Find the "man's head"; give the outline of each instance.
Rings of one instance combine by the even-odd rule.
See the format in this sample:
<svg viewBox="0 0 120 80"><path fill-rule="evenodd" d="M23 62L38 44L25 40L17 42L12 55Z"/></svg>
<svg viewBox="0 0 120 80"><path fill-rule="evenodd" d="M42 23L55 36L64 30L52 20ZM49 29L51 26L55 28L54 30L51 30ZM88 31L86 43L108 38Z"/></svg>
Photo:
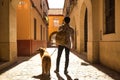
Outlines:
<svg viewBox="0 0 120 80"><path fill-rule="evenodd" d="M69 23L70 22L70 18L69 17L65 17L64 19L65 23Z"/></svg>

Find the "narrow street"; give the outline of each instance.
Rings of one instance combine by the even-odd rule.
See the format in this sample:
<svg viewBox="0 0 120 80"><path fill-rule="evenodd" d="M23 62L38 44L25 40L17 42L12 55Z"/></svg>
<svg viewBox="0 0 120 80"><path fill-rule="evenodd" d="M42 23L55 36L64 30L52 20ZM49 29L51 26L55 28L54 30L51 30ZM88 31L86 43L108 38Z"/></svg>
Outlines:
<svg viewBox="0 0 120 80"><path fill-rule="evenodd" d="M56 50L52 56L51 55L52 60L51 74L50 79L51 80L120 80L120 74L117 73L111 70L109 70L109 69L96 64L97 65L92 65L85 61L81 58L78 57L72 53L70 55L70 59L68 71L68 75L65 75L64 72L64 62L65 60L64 51L62 56L61 59L60 70L59 74L54 73L55 68L56 64L57 50L57 48ZM40 55L38 54L34 55L36 56L30 57L20 57L18 58L18 62L10 67L5 69L1 72L0 73L0 80L49 80L48 78L41 75L42 71L41 72L42 67L41 66L41 62ZM47 51L51 54L52 54L55 49L55 48L47 48Z"/></svg>
<svg viewBox="0 0 120 80"><path fill-rule="evenodd" d="M120 8L120 0L0 0L0 57L0 80L120 80ZM65 55L64 51L61 58L60 71L57 75L54 71L56 68L57 48L53 55L51 55L51 60L52 58L51 75L49 76L41 75L42 71L42 66L40 54L36 54L35 51L40 47L44 47L44 48L53 46L51 48L47 48L47 51L52 54L55 49L56 45L53 43L57 43L56 39L56 35L60 30L60 26L69 26L74 30L63 30L68 32L66 41L72 41L75 49L78 53L71 52L68 70L68 75L64 75ZM69 17L69 19L66 23L65 17ZM72 35L74 39L72 40ZM67 37L71 36L71 38ZM63 39L58 39L61 40Z"/></svg>

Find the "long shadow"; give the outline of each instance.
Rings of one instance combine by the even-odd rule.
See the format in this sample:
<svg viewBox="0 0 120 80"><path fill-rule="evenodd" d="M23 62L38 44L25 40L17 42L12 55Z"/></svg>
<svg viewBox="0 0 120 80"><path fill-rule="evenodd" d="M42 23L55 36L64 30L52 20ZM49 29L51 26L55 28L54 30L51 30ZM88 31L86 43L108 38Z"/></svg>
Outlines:
<svg viewBox="0 0 120 80"><path fill-rule="evenodd" d="M17 61L12 64L11 65L6 67L1 70L0 71L0 75L5 72L9 70L22 63L29 60L30 59L36 55L38 54L35 54L35 55L28 57L29 56L25 57L18 57Z"/></svg>
<svg viewBox="0 0 120 80"><path fill-rule="evenodd" d="M67 78L67 80L73 80L70 75L66 74L65 74Z"/></svg>
<svg viewBox="0 0 120 80"><path fill-rule="evenodd" d="M51 76L41 74L40 75L34 76L32 77L34 78L42 80L51 80L50 77Z"/></svg>
<svg viewBox="0 0 120 80"><path fill-rule="evenodd" d="M72 51L73 54L87 62L88 63L81 63L81 65L85 66L89 66L90 65L96 68L106 74L111 77L115 80L120 80L120 73L113 70L107 67L100 64L101 63L97 64L93 64L89 63L87 59L87 55L85 53L79 54L75 51Z"/></svg>
<svg viewBox="0 0 120 80"><path fill-rule="evenodd" d="M64 77L63 79L59 73L56 73L56 75L58 79L59 80L64 80Z"/></svg>
<svg viewBox="0 0 120 80"><path fill-rule="evenodd" d="M113 70L104 66L100 64L90 64L99 70L113 78L115 80L120 80L120 73Z"/></svg>
<svg viewBox="0 0 120 80"><path fill-rule="evenodd" d="M34 78L42 80L51 80L50 76L41 74L40 75L34 76L32 77ZM66 80L62 77L60 77L62 76L58 73L56 73L56 75L58 79L59 80ZM67 79L68 80L74 80L69 76L71 75L65 74ZM77 80L79 79L74 79Z"/></svg>

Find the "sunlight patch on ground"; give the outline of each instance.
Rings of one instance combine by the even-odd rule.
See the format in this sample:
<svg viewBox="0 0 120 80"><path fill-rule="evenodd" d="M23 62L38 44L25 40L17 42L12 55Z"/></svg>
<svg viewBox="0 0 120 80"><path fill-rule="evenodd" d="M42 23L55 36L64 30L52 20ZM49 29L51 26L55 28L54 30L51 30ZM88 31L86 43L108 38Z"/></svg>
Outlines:
<svg viewBox="0 0 120 80"><path fill-rule="evenodd" d="M109 71L110 74L110 75L108 74L105 73L97 68L93 66L87 62L86 62L82 59L78 57L72 53L70 53L70 58L69 60L68 73L69 71L68 75L66 75L64 74L65 58L65 50L63 50L63 52L61 56L60 66L59 70L59 74L54 73L54 71L56 68L57 51L57 48L47 48L48 53L52 54L54 51L54 53L51 57L52 62L51 69L51 77L50 75L51 80L76 80L74 79L79 80L116 80L114 79L110 76L112 73L113 75L113 73ZM40 77L38 76L40 76L42 72L41 59L40 54L36 54L36 55L30 58L31 57L23 57L19 58L18 64L12 67L1 74L0 75L0 80L42 80L38 78ZM118 77L119 79L119 76Z"/></svg>

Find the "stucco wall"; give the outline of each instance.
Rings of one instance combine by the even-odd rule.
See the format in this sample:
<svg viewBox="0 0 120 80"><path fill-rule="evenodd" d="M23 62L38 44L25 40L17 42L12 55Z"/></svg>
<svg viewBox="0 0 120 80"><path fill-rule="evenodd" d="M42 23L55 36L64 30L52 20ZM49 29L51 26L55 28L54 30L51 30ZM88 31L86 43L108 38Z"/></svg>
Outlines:
<svg viewBox="0 0 120 80"><path fill-rule="evenodd" d="M13 5L10 4L9 11L10 11L9 14L9 23L10 21L9 26L9 39L10 37L9 41L10 41L9 45L10 49L9 47L10 53L10 59L11 61L15 61L17 58L17 22L16 9L17 6L15 5L18 5L17 0L14 1L17 2Z"/></svg>
<svg viewBox="0 0 120 80"><path fill-rule="evenodd" d="M120 47L120 42L111 41L113 42L106 41L108 42L104 41L106 42L102 41L104 42L100 42L100 62L104 65L113 69L119 72L120 72L120 52L119 45Z"/></svg>
<svg viewBox="0 0 120 80"><path fill-rule="evenodd" d="M16 10L15 8L17 4L15 4L17 0L14 2L14 0L12 0L12 2L8 0L1 0L0 3L0 11L1 9L0 14L0 62L2 62L4 63L0 65L0 69L4 68L9 65L15 62L16 62L17 56L17 45L16 40L17 42L16 37L17 37L16 34L17 34L16 30L17 32L16 27L17 29L16 24ZM12 4L13 2L14 4L14 5Z"/></svg>
<svg viewBox="0 0 120 80"><path fill-rule="evenodd" d="M49 29L48 34L49 38L51 34L52 33L56 31L58 31L59 26L62 25L63 19L64 17L61 15L49 15L49 27L48 25ZM58 26L54 26L54 19L58 19L59 21L59 25Z"/></svg>
<svg viewBox="0 0 120 80"><path fill-rule="evenodd" d="M99 62L103 65L108 67L119 72L120 72L120 61L119 63L120 56L120 52L119 48L120 44L120 12L119 8L120 6L120 0L115 0L115 33L109 34L104 34L104 26L105 28L104 19L104 0L94 0L90 1L86 0L78 0L76 5L74 7L71 13L70 14L71 19L72 19L71 25L76 26L76 36L77 50L80 54L83 50L84 46L84 34L84 22L85 12L85 8L87 8L88 12L88 36L87 49L88 49L87 53L88 61L93 62Z"/></svg>
<svg viewBox="0 0 120 80"><path fill-rule="evenodd" d="M0 14L0 61L8 61L9 59L9 1L5 0L4 1L0 1L1 5L0 3L0 11L1 9Z"/></svg>
<svg viewBox="0 0 120 80"><path fill-rule="evenodd" d="M30 24L31 24L30 30L31 29L31 39L34 39L34 19L36 19L36 33L37 33L36 35L38 36L36 36L37 40L46 40L46 30L47 30L47 28L42 19L42 16L38 14L38 12L34 8L31 9L31 23ZM42 31L42 34L41 34L41 31ZM42 31L43 29L44 31ZM43 38L41 39L41 37ZM41 27L42 27L42 28ZM41 36L42 35L42 36Z"/></svg>
<svg viewBox="0 0 120 80"><path fill-rule="evenodd" d="M115 33L109 34L102 34L101 40L100 43L100 62L104 65L113 69L119 72L120 72L120 61L119 63L120 59L120 48L119 50L120 44L120 26L119 28L120 24L120 9L119 11L120 4L119 6L120 2L119 0L115 0ZM103 27L105 26L101 27L102 31L103 32L104 32ZM104 23L103 24L104 26Z"/></svg>
<svg viewBox="0 0 120 80"><path fill-rule="evenodd" d="M38 5L41 6L38 4L35 5L37 6L32 6L31 2L28 0L24 0L24 4L21 5L21 4L18 5L17 12L17 40L18 44L17 42L18 54L20 56L29 56L33 55L36 49L40 47L46 47L47 45L47 37L46 39L47 33L46 35L47 31L47 27L44 22L41 14L37 8ZM36 25L36 29L35 27Z"/></svg>
<svg viewBox="0 0 120 80"><path fill-rule="evenodd" d="M28 0L23 1L25 2L25 3L21 5L21 4L18 5L17 12L17 39L20 40L27 40L31 38L31 36L30 38L31 34L30 31L31 33L30 29L31 23L30 25L31 21L30 22L31 18L31 14L30 16L31 11L30 13L31 9L30 11L31 8L30 1Z"/></svg>

